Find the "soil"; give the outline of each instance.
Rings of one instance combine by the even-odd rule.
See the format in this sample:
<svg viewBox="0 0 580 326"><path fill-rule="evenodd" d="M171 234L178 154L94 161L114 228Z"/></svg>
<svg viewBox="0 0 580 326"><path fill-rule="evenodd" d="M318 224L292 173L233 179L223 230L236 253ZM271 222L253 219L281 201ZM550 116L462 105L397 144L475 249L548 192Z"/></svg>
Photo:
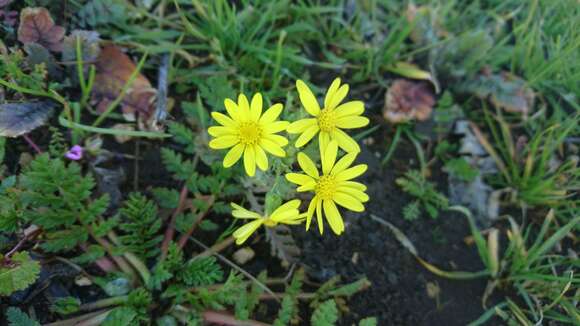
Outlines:
<svg viewBox="0 0 580 326"><path fill-rule="evenodd" d="M355 215L345 214L346 232L338 237L327 230L322 237L318 232L295 232L303 250L303 262L311 278L321 282L339 274L344 282L351 282L366 276L372 284L370 288L349 299L349 311L341 320L341 325L353 325L364 317L377 316L379 325L464 325L478 318L484 311L481 298L486 286L485 280L463 281L444 279L429 272L399 243L390 230L370 218L370 213L389 222L402 231L414 244L422 258L442 269L449 270L478 271L483 269L475 248L467 246L462 239L470 234L467 221L463 216L453 213L443 213L435 220L425 215L412 222L402 219L402 209L412 199L395 184L395 179L404 173L414 162L413 148L402 143L397 151L397 159L390 162L386 168L382 169L377 158L368 149L363 151L360 160L370 166L361 181L368 185L369 202L364 213ZM431 177L438 183L439 191L446 192L446 176L437 169L433 169L433 173L442 173ZM438 299L428 296L427 287L429 283L440 288Z"/></svg>

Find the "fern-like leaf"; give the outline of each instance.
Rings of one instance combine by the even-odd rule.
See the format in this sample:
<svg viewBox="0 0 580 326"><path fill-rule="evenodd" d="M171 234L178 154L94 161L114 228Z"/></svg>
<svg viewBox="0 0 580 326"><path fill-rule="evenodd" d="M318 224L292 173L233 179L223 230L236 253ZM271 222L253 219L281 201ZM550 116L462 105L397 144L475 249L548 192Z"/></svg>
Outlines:
<svg viewBox="0 0 580 326"><path fill-rule="evenodd" d="M162 235L158 234L161 227L161 220L158 215L158 209L154 202L147 199L144 195L134 193L130 195L129 199L125 202L123 207L120 212L122 222L119 227L127 234L120 237L121 242L132 252L142 257L147 258L156 256L160 253L159 245L162 240Z"/></svg>
<svg viewBox="0 0 580 326"><path fill-rule="evenodd" d="M315 310L311 318L311 326L331 326L335 325L338 320L338 310L335 301L331 299L324 302Z"/></svg>
<svg viewBox="0 0 580 326"><path fill-rule="evenodd" d="M36 321L32 319L25 313L19 309L14 307L9 307L6 313L6 315L9 326L40 326L40 324Z"/></svg>

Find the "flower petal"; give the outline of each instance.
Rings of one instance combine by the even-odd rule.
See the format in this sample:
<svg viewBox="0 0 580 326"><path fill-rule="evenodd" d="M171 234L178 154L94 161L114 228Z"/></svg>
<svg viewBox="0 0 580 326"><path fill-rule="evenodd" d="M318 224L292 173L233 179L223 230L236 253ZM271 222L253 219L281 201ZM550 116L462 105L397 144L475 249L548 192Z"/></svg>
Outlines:
<svg viewBox="0 0 580 326"><path fill-rule="evenodd" d="M323 200L318 198L316 206L317 220L319 230L320 234L323 234L324 226L323 221L322 204Z"/></svg>
<svg viewBox="0 0 580 326"><path fill-rule="evenodd" d="M286 155L285 151L275 142L266 138L262 138L259 145L266 151L275 156L281 157L285 157Z"/></svg>
<svg viewBox="0 0 580 326"><path fill-rule="evenodd" d="M360 148L356 141L343 131L339 129L335 129L332 133L332 139L334 139L338 142L338 146L344 150L349 153L352 152L360 152Z"/></svg>
<svg viewBox="0 0 580 326"><path fill-rule="evenodd" d="M369 201L369 197L367 194L360 190L348 187L338 187L336 192L344 193L353 197L362 203L368 202Z"/></svg>
<svg viewBox="0 0 580 326"><path fill-rule="evenodd" d="M346 117L339 118L336 122L336 126L343 129L349 129L360 128L365 126L369 124L369 119L365 117L361 116L344 116Z"/></svg>
<svg viewBox="0 0 580 326"><path fill-rule="evenodd" d="M319 174L315 164L314 163L307 155L301 152L297 154L297 158L299 165L304 172L308 175L316 179L320 178L319 177Z"/></svg>
<svg viewBox="0 0 580 326"><path fill-rule="evenodd" d="M280 206L270 215L270 219L275 220L273 221L281 222L288 219L295 219L299 214L298 208L300 205L301 201L297 199L289 201L284 204Z"/></svg>
<svg viewBox="0 0 580 326"><path fill-rule="evenodd" d="M259 168L263 171L266 171L268 168L268 159L265 152L262 148L261 146L257 145L253 147L255 151L256 159L256 163L258 167Z"/></svg>
<svg viewBox="0 0 580 326"><path fill-rule="evenodd" d="M293 183L300 185L304 185L315 181L312 177L304 174L298 173L287 173L285 176L287 180Z"/></svg>
<svg viewBox="0 0 580 326"><path fill-rule="evenodd" d="M351 181L342 181L337 185L340 187L345 187L355 189L363 192L367 190L367 186L359 182Z"/></svg>
<svg viewBox="0 0 580 326"><path fill-rule="evenodd" d="M304 146L307 143L314 137L319 130L319 129L318 125L312 125L301 134L296 141L295 146L297 148Z"/></svg>
<svg viewBox="0 0 580 326"><path fill-rule="evenodd" d="M308 86L301 80L297 80L296 85L299 95L301 102L305 109L309 114L313 116L317 116L320 111L320 107L318 103L316 98Z"/></svg>
<svg viewBox="0 0 580 326"><path fill-rule="evenodd" d="M217 121L220 124L227 127L235 127L236 125L236 123L229 117L219 112L212 112L211 114L213 119Z"/></svg>
<svg viewBox="0 0 580 326"><path fill-rule="evenodd" d="M360 101L350 101L345 103L344 103L335 108L335 114L337 118L354 115L359 115L363 113L364 111L364 102Z"/></svg>
<svg viewBox="0 0 580 326"><path fill-rule="evenodd" d="M368 168L366 164L360 164L353 167L347 169L341 172L336 175L336 180L339 181L344 181L353 179L363 174L367 169Z"/></svg>
<svg viewBox="0 0 580 326"><path fill-rule="evenodd" d="M250 176L254 176L255 175L256 163L256 156L254 146L246 146L246 148L244 152L244 165L246 173Z"/></svg>
<svg viewBox="0 0 580 326"><path fill-rule="evenodd" d="M317 124L317 119L315 118L309 118L305 119L302 119L294 122L290 124L287 128L287 132L293 134L297 133L301 133L303 132L310 127Z"/></svg>
<svg viewBox="0 0 580 326"><path fill-rule="evenodd" d="M342 192L336 192L333 196L333 200L338 204L341 206L346 208L352 211L359 212L363 212L365 209L364 205L359 200L354 197Z"/></svg>
<svg viewBox="0 0 580 326"><path fill-rule="evenodd" d="M349 85L347 84L343 84L343 85L338 88L340 89L338 89L330 100L327 106L324 107L327 109L332 110L338 106L344 99L348 93L349 89Z"/></svg>
<svg viewBox="0 0 580 326"><path fill-rule="evenodd" d="M241 206L234 203L231 203L232 208L233 208L232 212L232 216L239 219L259 219L263 217L259 214L246 209Z"/></svg>
<svg viewBox="0 0 580 326"><path fill-rule="evenodd" d="M229 116L235 121L239 121L243 120L243 116L241 110L236 103L232 100L228 98L227 97L224 101L224 105Z"/></svg>
<svg viewBox="0 0 580 326"><path fill-rule="evenodd" d="M319 134L319 151L320 153L324 153L324 151L327 147L331 140L331 136L330 133L321 130Z"/></svg>
<svg viewBox="0 0 580 326"><path fill-rule="evenodd" d="M335 164L330 173L331 175L335 175L343 171L351 165L357 157L358 153L354 152L352 153L348 153L344 156Z"/></svg>
<svg viewBox="0 0 580 326"><path fill-rule="evenodd" d="M314 196L310 202L309 205L306 215L306 230L308 231L310 227L313 215L318 201L318 197L316 196Z"/></svg>
<svg viewBox="0 0 580 326"><path fill-rule="evenodd" d="M233 233L233 236L236 240L236 244L239 245L243 244L264 222L264 220L263 219L259 219L251 222L244 225L238 229Z"/></svg>
<svg viewBox="0 0 580 326"><path fill-rule="evenodd" d="M260 124L267 124L273 122L278 118L281 113L283 109L283 105L279 103L273 105L267 110L264 113L261 117L259 121Z"/></svg>
<svg viewBox="0 0 580 326"><path fill-rule="evenodd" d="M263 105L263 99L261 94L260 93L256 93L252 98L250 108L250 117L252 121L258 122L262 113Z"/></svg>
<svg viewBox="0 0 580 326"><path fill-rule="evenodd" d="M318 182L315 181L302 185L296 189L297 192L301 192L312 191L316 188L317 183Z"/></svg>
<svg viewBox="0 0 580 326"><path fill-rule="evenodd" d="M250 105L248 99L245 95L246 94L241 93L238 97L238 106L240 110L241 116L243 120L250 120L251 117L250 112Z"/></svg>
<svg viewBox="0 0 580 326"><path fill-rule="evenodd" d="M275 143L276 144L282 147L287 145L288 143L288 139L284 137L279 135L270 134L265 136L264 137L264 138Z"/></svg>
<svg viewBox="0 0 580 326"><path fill-rule="evenodd" d="M325 175L329 174L331 170L335 163L337 155L338 150L338 146L336 141L331 141L321 154L322 167L322 171L324 175Z"/></svg>
<svg viewBox="0 0 580 326"><path fill-rule="evenodd" d="M334 201L330 200L324 200L323 202L324 210L326 218L329 223L332 230L335 234L340 235L344 230L344 225L342 217Z"/></svg>
<svg viewBox="0 0 580 326"><path fill-rule="evenodd" d="M217 137L229 135L236 135L237 133L235 128L219 126L213 126L208 128L208 132L210 136Z"/></svg>
<svg viewBox="0 0 580 326"><path fill-rule="evenodd" d="M232 166L239 160L243 153L246 146L240 143L239 143L230 150L228 152L224 158L223 163L224 168L228 168Z"/></svg>
<svg viewBox="0 0 580 326"><path fill-rule="evenodd" d="M328 89L325 97L324 104L325 108L329 107L329 105L331 101L339 87L341 82L340 78L335 78Z"/></svg>
<svg viewBox="0 0 580 326"><path fill-rule="evenodd" d="M262 129L264 133L269 134L277 133L282 131L286 129L288 127L289 123L290 122L284 121L276 121L263 125Z"/></svg>
<svg viewBox="0 0 580 326"><path fill-rule="evenodd" d="M209 147L213 149L222 149L229 148L239 143L239 137L235 136L224 136L212 139L209 143Z"/></svg>

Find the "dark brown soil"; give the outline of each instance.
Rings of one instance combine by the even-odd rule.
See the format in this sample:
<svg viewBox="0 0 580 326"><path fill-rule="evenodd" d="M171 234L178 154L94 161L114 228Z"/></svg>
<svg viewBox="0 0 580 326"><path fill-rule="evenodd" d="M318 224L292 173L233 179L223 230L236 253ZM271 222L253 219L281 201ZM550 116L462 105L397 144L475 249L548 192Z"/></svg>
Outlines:
<svg viewBox="0 0 580 326"><path fill-rule="evenodd" d="M414 154L412 147L402 144L398 151L398 158L382 169L377 158L367 149L360 157L370 167L362 180L368 187L368 193L371 199L364 214L345 215L346 232L338 238L327 230L322 237L316 232L296 232L303 249L303 261L311 278L322 282L335 275L340 275L344 281L354 281L366 275L372 285L369 289L354 296L349 302L350 312L344 316L340 325L351 325L366 317L377 316L380 325L464 325L478 318L484 311L481 304L481 298L486 286L485 280L467 281L448 280L434 275L421 266L413 256L404 249L389 229L372 220L368 215L373 214L395 225L413 242L423 259L445 270L477 271L483 269L475 248L466 246L462 239L469 234L468 224L464 217L453 213L442 213L436 221L426 216L412 222L405 221L402 217L402 208L412 199L395 184L395 179L411 167ZM426 292L429 281L440 288L439 303ZM446 175L434 175L434 180L438 181L440 191L446 191Z"/></svg>

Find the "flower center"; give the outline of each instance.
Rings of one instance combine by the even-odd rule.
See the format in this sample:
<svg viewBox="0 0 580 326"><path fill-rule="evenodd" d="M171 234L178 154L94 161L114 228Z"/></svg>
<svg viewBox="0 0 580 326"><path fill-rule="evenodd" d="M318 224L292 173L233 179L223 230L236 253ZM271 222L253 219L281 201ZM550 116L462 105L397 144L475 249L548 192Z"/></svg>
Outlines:
<svg viewBox="0 0 580 326"><path fill-rule="evenodd" d="M257 123L252 121L242 122L239 127L239 138L241 143L245 145L253 145L258 143L261 137L262 133L262 129Z"/></svg>
<svg viewBox="0 0 580 326"><path fill-rule="evenodd" d="M264 225L268 227L274 227L278 224L277 222L273 220L268 217L269 218L265 218Z"/></svg>
<svg viewBox="0 0 580 326"><path fill-rule="evenodd" d="M337 183L334 176L328 175L322 175L319 179L317 184L315 188L315 192L320 198L324 200L328 200L332 199L336 191Z"/></svg>
<svg viewBox="0 0 580 326"><path fill-rule="evenodd" d="M318 122L319 128L323 131L328 132L332 131L335 126L336 116L334 111L325 108L325 109L321 110L317 118L318 118Z"/></svg>

